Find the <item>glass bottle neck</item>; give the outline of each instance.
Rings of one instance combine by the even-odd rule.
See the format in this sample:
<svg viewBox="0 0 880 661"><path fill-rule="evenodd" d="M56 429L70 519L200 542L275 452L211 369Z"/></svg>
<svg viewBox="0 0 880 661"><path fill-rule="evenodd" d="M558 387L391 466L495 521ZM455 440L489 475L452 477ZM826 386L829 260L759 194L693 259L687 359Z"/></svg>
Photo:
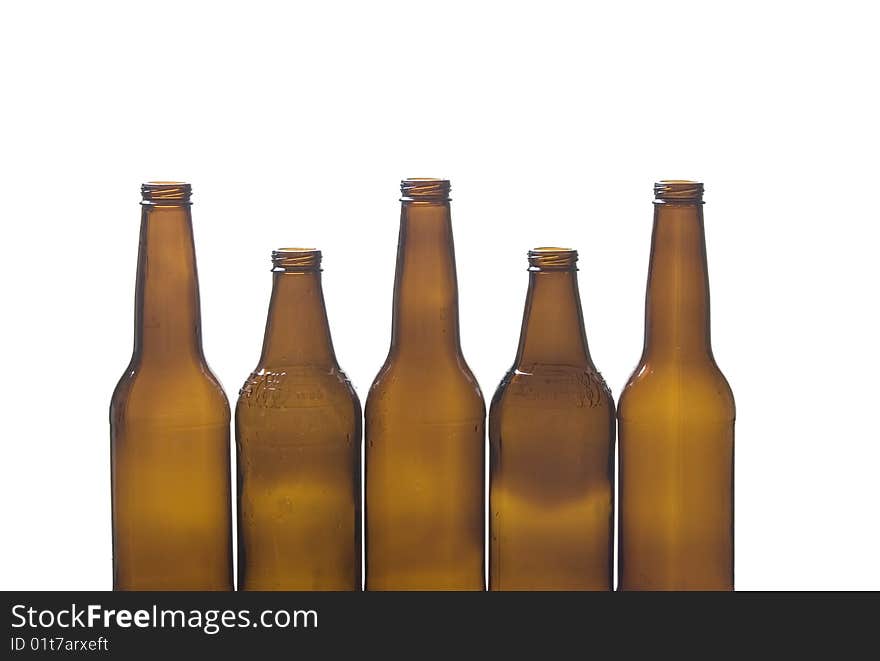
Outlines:
<svg viewBox="0 0 880 661"><path fill-rule="evenodd" d="M135 331L135 354L144 364L178 365L203 362L201 339L199 294L190 207L186 205L151 206L146 204L142 209L136 294Z"/></svg>
<svg viewBox="0 0 880 661"><path fill-rule="evenodd" d="M709 292L702 204L696 203L656 203L655 207L652 246L647 289L644 361L698 361L711 357L709 310Z"/></svg>
<svg viewBox="0 0 880 661"><path fill-rule="evenodd" d="M322 288L320 270L316 268L311 270L295 271L274 270L273 285L260 363L261 367L298 366L315 366L329 369L336 366L336 360L332 344Z"/></svg>
<svg viewBox="0 0 880 661"><path fill-rule="evenodd" d="M403 201L402 205L395 284L392 330L392 353L453 354L460 354L457 282L449 201Z"/></svg>
<svg viewBox="0 0 880 661"><path fill-rule="evenodd" d="M575 269L569 270L531 271L520 338L515 365L516 369L525 372L533 372L535 364L562 365L584 367L592 367L587 343Z"/></svg>

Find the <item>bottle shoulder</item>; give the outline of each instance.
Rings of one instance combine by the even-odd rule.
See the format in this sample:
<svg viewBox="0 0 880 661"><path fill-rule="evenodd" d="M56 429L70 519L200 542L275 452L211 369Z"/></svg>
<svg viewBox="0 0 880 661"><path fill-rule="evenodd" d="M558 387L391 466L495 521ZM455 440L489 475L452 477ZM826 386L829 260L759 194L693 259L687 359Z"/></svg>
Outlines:
<svg viewBox="0 0 880 661"><path fill-rule="evenodd" d="M366 408L373 408L379 402L384 402L393 399L402 403L432 400L436 402L455 402L457 406L470 406L485 411L485 404L482 392L475 377L463 359L457 362L453 361L436 363L411 364L404 361L388 360L376 376L367 395Z"/></svg>
<svg viewBox="0 0 880 661"><path fill-rule="evenodd" d="M735 417L735 402L732 390L726 378L712 358L700 362L664 363L643 361L637 366L620 395L618 407L620 419L637 415L658 415L665 410L679 410L679 406L733 421ZM677 407L670 407L670 402L677 403Z"/></svg>
<svg viewBox="0 0 880 661"><path fill-rule="evenodd" d="M128 367L119 381L111 399L111 419L118 422L123 418L130 420L164 420L172 424L176 421L189 422L196 420L209 424L228 424L231 416L229 402L219 381L207 365L133 365Z"/></svg>

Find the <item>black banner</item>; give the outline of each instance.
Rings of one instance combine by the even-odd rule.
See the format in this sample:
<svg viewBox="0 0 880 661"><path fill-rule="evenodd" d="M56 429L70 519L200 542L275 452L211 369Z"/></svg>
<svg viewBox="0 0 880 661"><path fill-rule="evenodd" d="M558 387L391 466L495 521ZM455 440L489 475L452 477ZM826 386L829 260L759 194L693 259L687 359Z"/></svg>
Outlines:
<svg viewBox="0 0 880 661"><path fill-rule="evenodd" d="M6 659L75 655L99 658L181 657L193 654L242 654L262 658L310 653L326 659L359 651L417 658L442 651L470 656L483 649L524 653L529 649L548 659L575 651L585 655L603 649L644 653L646 645L658 652L682 652L688 649L721 652L754 640L765 653L773 646L790 652L792 647L829 645L834 651L859 650L858 641L872 635L880 614L880 595L871 593L398 593L331 593L5 592Z"/></svg>

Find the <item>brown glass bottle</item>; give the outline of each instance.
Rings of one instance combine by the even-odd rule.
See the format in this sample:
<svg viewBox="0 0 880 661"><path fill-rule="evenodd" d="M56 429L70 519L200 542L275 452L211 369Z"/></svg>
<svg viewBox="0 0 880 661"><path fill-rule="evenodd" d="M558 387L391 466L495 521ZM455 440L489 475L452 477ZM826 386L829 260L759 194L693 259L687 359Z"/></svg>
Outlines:
<svg viewBox="0 0 880 661"><path fill-rule="evenodd" d="M359 590L361 580L360 485L361 406L351 384L337 362L330 335L321 282L321 252L310 249L288 248L272 252L273 286L260 363L242 387L236 408L236 440L238 456L238 585L242 590Z"/></svg>
<svg viewBox="0 0 880 661"><path fill-rule="evenodd" d="M485 405L478 384L465 362L460 348L456 275L449 198L449 181L433 179L410 179L402 181L402 206L394 297L391 347L385 363L371 387L365 409L366 462L366 587L370 590L483 590L484 582Z"/></svg>
<svg viewBox="0 0 880 661"><path fill-rule="evenodd" d="M130 363L115 389L110 408L111 442L114 589L121 590L231 590L232 584L230 456L229 434L230 412L227 398L204 358L201 340L199 294L193 240L189 184L172 182L144 183L135 307L134 352Z"/></svg>
<svg viewBox="0 0 880 661"><path fill-rule="evenodd" d="M641 361L623 391L619 404L620 483L619 590L733 590L733 464L735 407L732 393L713 356L710 340L709 293L702 207L703 184L684 181L663 181L655 184L654 228L646 298L645 344Z"/></svg>
<svg viewBox="0 0 880 661"><path fill-rule="evenodd" d="M577 251L559 248L538 248L529 252L530 279L516 361L499 386L492 401L489 419L490 457L490 590L611 590L613 579L613 450L615 434L614 404L610 391L591 360L586 338L576 276Z"/></svg>

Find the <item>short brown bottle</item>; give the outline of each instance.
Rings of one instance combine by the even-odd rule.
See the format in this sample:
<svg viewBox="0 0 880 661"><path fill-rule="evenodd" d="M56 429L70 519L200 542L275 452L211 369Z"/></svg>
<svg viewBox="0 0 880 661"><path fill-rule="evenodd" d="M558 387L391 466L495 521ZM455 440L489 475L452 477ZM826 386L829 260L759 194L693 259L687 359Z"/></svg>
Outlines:
<svg viewBox="0 0 880 661"><path fill-rule="evenodd" d="M645 341L642 357L619 401L619 474L620 484L618 588L624 590L733 590L733 545L734 399L728 383L715 362L710 341L709 294L703 213L703 184L686 181L662 181L655 184L654 223L646 302Z"/></svg>
<svg viewBox="0 0 880 661"><path fill-rule="evenodd" d="M365 407L366 587L370 590L483 590L484 583L485 406L479 387L462 354L459 338L457 286L449 198L449 181L436 179L410 179L402 181L402 204L394 296L391 348L385 363L373 382Z"/></svg>
<svg viewBox="0 0 880 661"><path fill-rule="evenodd" d="M110 410L113 538L113 583L116 590L231 590L232 584L230 450L229 441L230 411L226 396L206 362L202 351L199 295L193 239L189 184L174 182L144 183L135 305L134 349L132 358L113 395Z"/></svg>
<svg viewBox="0 0 880 661"><path fill-rule="evenodd" d="M236 409L236 435L239 485L238 510L239 589L247 590L360 590L361 576L360 509L361 407L355 391L337 362L330 335L321 282L321 252L311 249L287 248L272 252L273 285L261 359L241 390Z"/></svg>
<svg viewBox="0 0 880 661"><path fill-rule="evenodd" d="M536 248L528 253L530 277L520 340L514 365L501 382L492 401L489 418L490 458L490 567L489 586L491 590L608 590L612 588L613 460L615 429L614 403L610 391L594 365L588 349L576 276L577 251L560 248Z"/></svg>

